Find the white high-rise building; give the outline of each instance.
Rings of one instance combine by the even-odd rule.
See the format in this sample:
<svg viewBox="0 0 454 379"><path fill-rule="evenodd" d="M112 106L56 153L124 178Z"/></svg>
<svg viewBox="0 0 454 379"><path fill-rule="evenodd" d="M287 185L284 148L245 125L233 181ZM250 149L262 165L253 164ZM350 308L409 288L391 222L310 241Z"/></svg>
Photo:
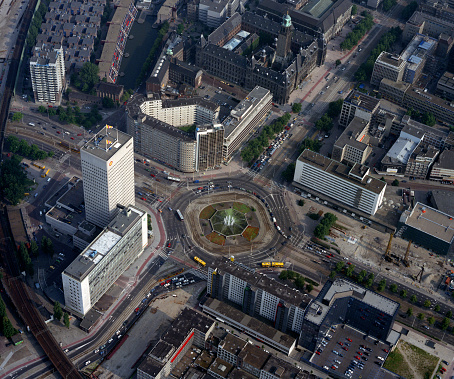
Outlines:
<svg viewBox="0 0 454 379"><path fill-rule="evenodd" d="M30 60L30 72L35 101L37 102L52 103L60 104L62 91L65 85L65 77L64 54L62 46L50 46L43 44L43 45L34 47L33 55Z"/></svg>
<svg viewBox="0 0 454 379"><path fill-rule="evenodd" d="M107 125L80 149L82 169L86 218L90 222L101 227L105 227L112 221L119 211L118 205L135 205L134 180L134 156L133 139L134 138Z"/></svg>

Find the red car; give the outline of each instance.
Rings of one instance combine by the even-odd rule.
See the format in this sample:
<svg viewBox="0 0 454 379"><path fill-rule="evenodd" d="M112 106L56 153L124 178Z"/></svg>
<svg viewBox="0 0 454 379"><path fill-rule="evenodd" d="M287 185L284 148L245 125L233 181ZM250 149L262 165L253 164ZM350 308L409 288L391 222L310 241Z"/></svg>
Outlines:
<svg viewBox="0 0 454 379"><path fill-rule="evenodd" d="M56 131L57 134L61 134L61 132L60 131Z"/></svg>
<svg viewBox="0 0 454 379"><path fill-rule="evenodd" d="M364 355L362 353L358 351L357 354L359 354L360 356Z"/></svg>
<svg viewBox="0 0 454 379"><path fill-rule="evenodd" d="M145 197L141 197L141 200L146 201L146 198Z"/></svg>
<svg viewBox="0 0 454 379"><path fill-rule="evenodd" d="M387 353L390 351L387 349L383 349L384 352Z"/></svg>
<svg viewBox="0 0 454 379"><path fill-rule="evenodd" d="M74 137L69 137L73 140L74 140Z"/></svg>
<svg viewBox="0 0 454 379"><path fill-rule="evenodd" d="M342 346L343 346L343 343L342 342L338 342L339 345Z"/></svg>
<svg viewBox="0 0 454 379"><path fill-rule="evenodd" d="M355 356L356 359L360 360L362 359L358 356Z"/></svg>
<svg viewBox="0 0 454 379"><path fill-rule="evenodd" d="M442 367L441 370L442 372L446 372L447 371L446 368Z"/></svg>
<svg viewBox="0 0 454 379"><path fill-rule="evenodd" d="M347 265L351 265L352 263L351 262L347 262Z"/></svg>
<svg viewBox="0 0 454 379"><path fill-rule="evenodd" d="M343 350L348 351L348 348L345 346L343 346L342 349L345 349Z"/></svg>
<svg viewBox="0 0 454 379"><path fill-rule="evenodd" d="M331 256L330 255L326 255L327 258L331 258Z"/></svg>
<svg viewBox="0 0 454 379"><path fill-rule="evenodd" d="M347 338L346 337L347 341L352 342L352 339L351 338Z"/></svg>
<svg viewBox="0 0 454 379"><path fill-rule="evenodd" d="M196 189L201 190L203 189L203 187L199 187Z"/></svg>
<svg viewBox="0 0 454 379"><path fill-rule="evenodd" d="M82 136L82 133L78 133L77 136Z"/></svg>
<svg viewBox="0 0 454 379"><path fill-rule="evenodd" d="M138 306L135 310L136 314L139 310L139 309Z"/></svg>
<svg viewBox="0 0 454 379"><path fill-rule="evenodd" d="M150 177L155 177L155 175L153 174L149 174L152 176Z"/></svg>
<svg viewBox="0 0 454 379"><path fill-rule="evenodd" d="M156 181L160 182L160 179L156 178Z"/></svg>
<svg viewBox="0 0 454 379"><path fill-rule="evenodd" d="M336 370L336 368L334 365L332 366L331 367L332 370Z"/></svg>
<svg viewBox="0 0 454 379"><path fill-rule="evenodd" d="M171 247L171 243L168 243L167 247L170 248Z"/></svg>
<svg viewBox="0 0 454 379"><path fill-rule="evenodd" d="M316 354L318 355L322 354L318 351L316 351Z"/></svg>

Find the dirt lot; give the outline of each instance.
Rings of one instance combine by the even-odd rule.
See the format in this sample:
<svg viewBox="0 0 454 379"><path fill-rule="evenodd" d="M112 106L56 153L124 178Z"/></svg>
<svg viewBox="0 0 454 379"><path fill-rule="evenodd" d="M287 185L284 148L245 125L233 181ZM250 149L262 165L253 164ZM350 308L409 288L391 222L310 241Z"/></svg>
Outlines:
<svg viewBox="0 0 454 379"><path fill-rule="evenodd" d="M420 379L431 378L433 373L440 359L407 342L400 342L396 348L388 357L384 365L385 368L408 379Z"/></svg>

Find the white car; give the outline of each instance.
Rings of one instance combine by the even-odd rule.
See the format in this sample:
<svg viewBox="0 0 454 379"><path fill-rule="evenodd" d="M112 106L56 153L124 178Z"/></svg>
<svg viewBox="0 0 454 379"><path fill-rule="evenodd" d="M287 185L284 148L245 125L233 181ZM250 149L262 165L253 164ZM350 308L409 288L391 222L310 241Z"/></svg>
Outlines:
<svg viewBox="0 0 454 379"><path fill-rule="evenodd" d="M85 362L85 366L89 365L91 362L90 360L89 360Z"/></svg>

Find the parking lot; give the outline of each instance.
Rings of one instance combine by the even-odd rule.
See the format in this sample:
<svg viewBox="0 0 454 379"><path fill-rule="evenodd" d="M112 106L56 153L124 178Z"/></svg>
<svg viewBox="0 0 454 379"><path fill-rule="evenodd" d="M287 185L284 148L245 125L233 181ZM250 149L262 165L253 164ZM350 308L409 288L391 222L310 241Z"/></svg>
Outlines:
<svg viewBox="0 0 454 379"><path fill-rule="evenodd" d="M331 328L319 346L318 352L313 355L311 361L321 367L330 372L334 372L338 374L345 375L350 378L392 378L393 376L380 369L388 354L389 346L369 337L350 327L338 325Z"/></svg>

